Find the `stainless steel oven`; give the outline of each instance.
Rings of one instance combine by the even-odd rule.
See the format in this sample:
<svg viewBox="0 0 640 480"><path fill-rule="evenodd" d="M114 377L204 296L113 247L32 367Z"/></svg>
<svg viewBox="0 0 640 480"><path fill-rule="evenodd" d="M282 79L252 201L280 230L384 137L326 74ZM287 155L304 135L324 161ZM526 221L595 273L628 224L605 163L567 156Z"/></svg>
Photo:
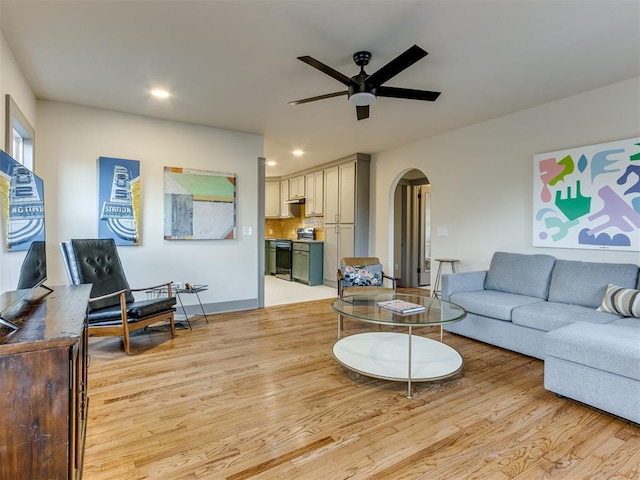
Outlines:
<svg viewBox="0 0 640 480"><path fill-rule="evenodd" d="M275 277L291 281L292 271L292 240L278 239L276 242L276 270Z"/></svg>

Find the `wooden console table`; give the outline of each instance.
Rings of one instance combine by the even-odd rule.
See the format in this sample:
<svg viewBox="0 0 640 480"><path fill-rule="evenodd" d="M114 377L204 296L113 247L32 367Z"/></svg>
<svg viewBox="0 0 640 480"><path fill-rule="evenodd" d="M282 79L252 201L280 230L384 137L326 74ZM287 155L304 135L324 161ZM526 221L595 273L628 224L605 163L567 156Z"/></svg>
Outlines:
<svg viewBox="0 0 640 480"><path fill-rule="evenodd" d="M23 328L12 333L4 329L0 330L0 478L5 479L81 479L88 404L87 387L87 339L86 314L91 285L52 287L53 291L28 307L21 318L15 322Z"/></svg>

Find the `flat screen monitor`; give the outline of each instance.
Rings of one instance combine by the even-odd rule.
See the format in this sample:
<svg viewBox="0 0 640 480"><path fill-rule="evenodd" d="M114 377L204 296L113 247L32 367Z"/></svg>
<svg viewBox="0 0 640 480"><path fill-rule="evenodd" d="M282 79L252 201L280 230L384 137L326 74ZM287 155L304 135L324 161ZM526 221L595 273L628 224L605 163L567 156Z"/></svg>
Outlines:
<svg viewBox="0 0 640 480"><path fill-rule="evenodd" d="M43 295L35 289L43 285L47 277L46 264L44 198L44 184L42 179L29 169L4 152L0 150L0 205L2 209L2 242L7 255L18 255L26 250L16 289L0 295L0 326L11 329L20 328L13 321L31 301Z"/></svg>

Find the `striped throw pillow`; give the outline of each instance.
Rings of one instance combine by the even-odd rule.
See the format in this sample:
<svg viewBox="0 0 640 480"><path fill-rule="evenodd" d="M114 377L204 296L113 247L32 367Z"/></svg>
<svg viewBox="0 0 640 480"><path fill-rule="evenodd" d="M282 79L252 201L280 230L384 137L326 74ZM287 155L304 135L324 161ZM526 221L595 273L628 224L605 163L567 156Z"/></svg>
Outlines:
<svg viewBox="0 0 640 480"><path fill-rule="evenodd" d="M606 291L604 298L600 307L596 310L610 313L614 313L626 316L636 317L640 318L640 290L636 290L627 288L620 287L615 285L609 284Z"/></svg>

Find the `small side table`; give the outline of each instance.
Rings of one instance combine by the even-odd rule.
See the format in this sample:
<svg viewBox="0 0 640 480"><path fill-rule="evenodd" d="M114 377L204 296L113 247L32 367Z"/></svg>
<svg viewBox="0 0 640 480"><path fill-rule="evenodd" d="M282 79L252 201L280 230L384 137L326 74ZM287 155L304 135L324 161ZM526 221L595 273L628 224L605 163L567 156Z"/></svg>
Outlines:
<svg viewBox="0 0 640 480"><path fill-rule="evenodd" d="M452 273L456 273L456 263L460 263L458 259L445 259L441 258L439 259L435 259L436 262L438 262L438 268L436 277L432 291L432 295L430 295L434 298L440 298L441 292L440 285L442 269L442 264L447 263L450 265Z"/></svg>
<svg viewBox="0 0 640 480"><path fill-rule="evenodd" d="M186 310L181 298L181 294L195 294L204 317L207 323L209 323L207 316L200 299L199 293L208 290L208 285L193 285L189 288L172 288L172 293L174 293L179 303L190 329L192 329ZM166 286L159 288L146 291L146 293L154 298L166 297L168 293Z"/></svg>
<svg viewBox="0 0 640 480"><path fill-rule="evenodd" d="M189 288L178 288L174 289L177 298L183 311L183 313L191 330L191 325L183 303L180 295L187 294L195 294L199 305L205 319L208 325L208 319L200 298L198 293L208 290L208 285L193 285Z"/></svg>

